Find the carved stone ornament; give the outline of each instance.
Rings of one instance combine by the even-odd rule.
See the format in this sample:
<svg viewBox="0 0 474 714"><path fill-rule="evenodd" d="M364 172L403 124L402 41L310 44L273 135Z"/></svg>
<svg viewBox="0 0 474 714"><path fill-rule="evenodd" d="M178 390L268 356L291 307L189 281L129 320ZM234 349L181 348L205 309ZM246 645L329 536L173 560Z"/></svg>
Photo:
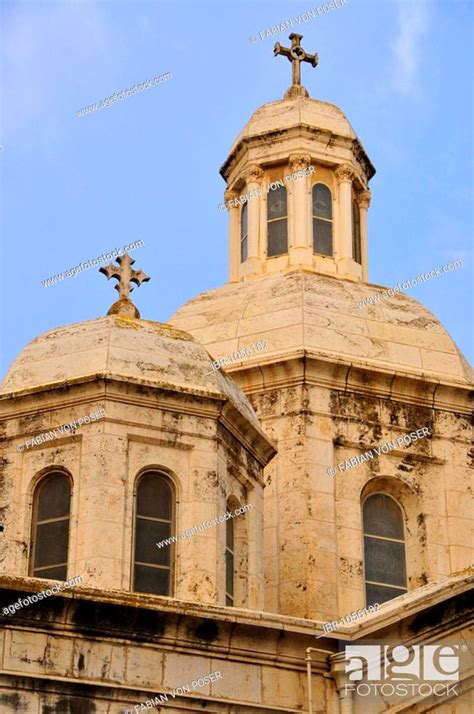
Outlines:
<svg viewBox="0 0 474 714"><path fill-rule="evenodd" d="M298 171L306 168L311 165L311 156L306 154L294 154L289 156L289 166L291 171Z"/></svg>
<svg viewBox="0 0 474 714"><path fill-rule="evenodd" d="M367 209L369 208L371 200L371 192L369 191L361 191L357 196L357 201L360 208Z"/></svg>
<svg viewBox="0 0 474 714"><path fill-rule="evenodd" d="M239 193L236 191L232 189L226 189L224 193L224 199L226 203L230 201L233 201L234 199L239 197Z"/></svg>
<svg viewBox="0 0 474 714"><path fill-rule="evenodd" d="M259 165L251 165L244 171L243 177L247 184L253 182L260 183L264 176L264 172Z"/></svg>
<svg viewBox="0 0 474 714"><path fill-rule="evenodd" d="M356 178L356 174L354 170L348 165L341 165L335 170L335 175L338 182L348 181L351 182Z"/></svg>

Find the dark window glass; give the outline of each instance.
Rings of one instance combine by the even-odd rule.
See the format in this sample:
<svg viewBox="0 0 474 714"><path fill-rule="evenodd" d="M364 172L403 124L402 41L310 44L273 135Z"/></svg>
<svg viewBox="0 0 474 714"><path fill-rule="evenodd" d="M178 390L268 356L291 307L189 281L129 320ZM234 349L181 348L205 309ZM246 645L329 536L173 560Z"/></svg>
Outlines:
<svg viewBox="0 0 474 714"><path fill-rule="evenodd" d="M36 489L33 497L32 556L30 567L30 573L36 577L53 578L63 580L67 578L67 568L69 533L70 509L70 482L67 476L61 473L52 473L43 479Z"/></svg>
<svg viewBox="0 0 474 714"><path fill-rule="evenodd" d="M392 587L375 585L367 583L366 586L366 596L367 606L378 603L381 604L401 595L405 593L407 589L397 589Z"/></svg>
<svg viewBox="0 0 474 714"><path fill-rule="evenodd" d="M271 220L279 218L285 218L287 215L287 194L285 186L281 186L269 191L267 195L267 216L268 220Z"/></svg>
<svg viewBox="0 0 474 714"><path fill-rule="evenodd" d="M391 498L383 494L375 494L366 499L364 506L364 530L365 534L401 540L404 538L402 516L400 509L395 501Z"/></svg>
<svg viewBox="0 0 474 714"><path fill-rule="evenodd" d="M166 523L149 519L144 519L137 517L135 541L135 560L139 562L169 566L169 557L167 551L169 551L169 547L157 548L156 543L170 537L171 533L171 522Z"/></svg>
<svg viewBox="0 0 474 714"><path fill-rule="evenodd" d="M332 195L330 189L323 184L314 184L312 191L313 238L313 252L319 254L329 256L333 256L332 221Z"/></svg>
<svg viewBox="0 0 474 714"><path fill-rule="evenodd" d="M56 473L48 477L41 483L37 511L37 517L39 521L55 518L68 517L70 505L70 490L69 481L65 475Z"/></svg>
<svg viewBox="0 0 474 714"><path fill-rule="evenodd" d="M286 253L288 252L287 223L287 194L285 186L269 191L267 195L267 255L270 257Z"/></svg>
<svg viewBox="0 0 474 714"><path fill-rule="evenodd" d="M171 489L167 480L160 475L152 474L147 474L141 478L139 488L137 491L137 512L140 516L144 516L163 519L170 520L172 510L171 493Z"/></svg>
<svg viewBox="0 0 474 714"><path fill-rule="evenodd" d="M332 237L332 223L318 218L313 218L313 234L314 252L328 256L333 256Z"/></svg>
<svg viewBox="0 0 474 714"><path fill-rule="evenodd" d="M267 255L270 257L282 254L287 253L288 249L287 230L287 223L285 218L284 220L279 220L268 223L268 248Z"/></svg>
<svg viewBox="0 0 474 714"><path fill-rule="evenodd" d="M248 205L249 204L245 203L241 211L241 237L240 246L241 258L241 262L243 262L247 259L248 255Z"/></svg>
<svg viewBox="0 0 474 714"><path fill-rule="evenodd" d="M353 199L352 206L352 231L353 253L353 258L357 263L361 264L361 246L360 223L360 218L359 207L356 201Z"/></svg>
<svg viewBox="0 0 474 714"><path fill-rule="evenodd" d="M150 593L160 595L169 596L170 592L170 569L153 568L146 565L139 564L135 564L135 584L134 591L139 592Z"/></svg>
<svg viewBox="0 0 474 714"><path fill-rule="evenodd" d="M140 480L137 488L136 501L134 551L134 590L161 595L171 595L171 581L172 545L168 545L161 548L156 547L156 543L170 537L173 532L173 511L174 499L172 489L167 477L155 472L151 472L144 475Z"/></svg>
<svg viewBox="0 0 474 714"><path fill-rule="evenodd" d="M401 587L405 587L405 546L403 542L399 542L365 536L364 541L366 572L366 579L373 582L384 583Z"/></svg>
<svg viewBox="0 0 474 714"><path fill-rule="evenodd" d="M383 494L374 494L365 501L363 509L365 574L367 604L382 603L406 592L406 561L402 511L393 499Z"/></svg>
<svg viewBox="0 0 474 714"><path fill-rule="evenodd" d="M241 242L240 247L241 245L241 253L240 257L242 263L243 262L248 259L248 237L246 236Z"/></svg>
<svg viewBox="0 0 474 714"><path fill-rule="evenodd" d="M234 604L234 526L232 521L230 518L226 523L226 549L225 554L226 576L226 605L231 606Z"/></svg>
<svg viewBox="0 0 474 714"><path fill-rule="evenodd" d="M332 197L330 189L325 184L315 184L313 188L312 195L313 216L316 217L332 220Z"/></svg>
<svg viewBox="0 0 474 714"><path fill-rule="evenodd" d="M47 579L62 580L67 580L67 566L63 565L50 568L46 568L35 571L35 577L39 577Z"/></svg>
<svg viewBox="0 0 474 714"><path fill-rule="evenodd" d="M68 537L68 521L67 519L38 524L36 531L36 548L35 569L47 566L65 564L67 561Z"/></svg>

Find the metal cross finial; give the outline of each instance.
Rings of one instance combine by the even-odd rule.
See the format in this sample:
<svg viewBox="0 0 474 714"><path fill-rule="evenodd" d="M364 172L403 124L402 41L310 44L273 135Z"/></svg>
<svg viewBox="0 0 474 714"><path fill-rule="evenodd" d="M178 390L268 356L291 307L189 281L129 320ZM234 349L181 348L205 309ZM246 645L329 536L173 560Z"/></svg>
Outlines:
<svg viewBox="0 0 474 714"><path fill-rule="evenodd" d="M116 259L120 266L120 268L112 263L99 269L108 279L115 278L119 281L114 287L119 293L119 300L109 309L108 314L125 314L129 316L140 317L138 310L129 299L129 295L134 289L131 284L132 282L139 286L144 282L149 281L150 277L145 274L142 270L136 271L131 267L135 261L126 253Z"/></svg>
<svg viewBox="0 0 474 714"><path fill-rule="evenodd" d="M309 62L313 67L317 66L319 58L317 54L311 55L306 53L301 46L302 35L292 33L289 37L292 43L291 48L282 47L279 42L275 43L274 50L274 56L281 55L286 56L292 63L292 85L285 95L286 98L293 96L309 96L306 90L301 84L301 62Z"/></svg>

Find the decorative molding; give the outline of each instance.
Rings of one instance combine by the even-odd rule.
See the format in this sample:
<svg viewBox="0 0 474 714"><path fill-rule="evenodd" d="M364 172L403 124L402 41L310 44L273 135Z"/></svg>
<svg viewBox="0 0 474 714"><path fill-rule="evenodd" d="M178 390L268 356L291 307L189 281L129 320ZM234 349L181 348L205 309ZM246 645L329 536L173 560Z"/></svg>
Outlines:
<svg viewBox="0 0 474 714"><path fill-rule="evenodd" d="M335 177L339 183L346 181L352 182L357 176L356 173L352 167L346 164L338 166L335 172Z"/></svg>
<svg viewBox="0 0 474 714"><path fill-rule="evenodd" d="M310 166L312 160L310 155L306 154L293 154L289 156L289 164L290 170L295 171L301 170Z"/></svg>
<svg viewBox="0 0 474 714"><path fill-rule="evenodd" d="M236 191L232 189L226 189L224 192L224 199L226 203L229 201L233 201L234 199L239 197L239 193ZM237 206L231 205L231 207L235 207Z"/></svg>
<svg viewBox="0 0 474 714"><path fill-rule="evenodd" d="M368 209L370 205L371 199L371 193L368 189L367 191L363 191L358 194L357 193L356 199L358 204L360 208L364 209Z"/></svg>
<svg viewBox="0 0 474 714"><path fill-rule="evenodd" d="M247 184L253 182L260 183L264 176L264 172L261 167L255 164L248 167L243 173L243 177Z"/></svg>

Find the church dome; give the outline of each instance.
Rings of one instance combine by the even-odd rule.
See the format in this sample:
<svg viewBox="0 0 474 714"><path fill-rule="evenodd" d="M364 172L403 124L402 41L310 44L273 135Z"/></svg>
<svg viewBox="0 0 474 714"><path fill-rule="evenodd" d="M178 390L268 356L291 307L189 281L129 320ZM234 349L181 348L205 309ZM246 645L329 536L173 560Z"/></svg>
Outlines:
<svg viewBox="0 0 474 714"><path fill-rule="evenodd" d="M261 136L276 129L282 131L303 125L310 127L316 127L320 130L327 131L352 139L357 139L356 134L342 110L335 105L323 101L305 97L297 97L289 99L283 99L272 101L261 106L255 111L232 145L231 152L243 141L252 137Z"/></svg>
<svg viewBox="0 0 474 714"><path fill-rule="evenodd" d="M314 148L314 141L318 136L324 145L330 144L339 147L339 153L344 146L351 146L354 154L364 167L368 181L375 174L375 170L349 121L341 109L334 104L304 96L297 96L273 101L260 106L253 114L232 145L227 159L219 171L226 181L231 177L231 169L242 152L251 147L257 149L253 160L258 160L263 149L268 151L268 142L275 148L283 139L293 144L298 137L303 139L305 149Z"/></svg>
<svg viewBox="0 0 474 714"><path fill-rule="evenodd" d="M1 394L35 391L41 388L65 386L95 377L112 377L120 380L199 395L207 395L228 401L261 432L257 419L250 403L233 381L220 370L212 371L211 358L205 348L190 335L167 324L117 315L109 315L102 318L82 322L50 330L36 338L23 349L12 364L1 386Z"/></svg>
<svg viewBox="0 0 474 714"><path fill-rule="evenodd" d="M189 332L210 350L215 359L264 340L268 343L265 351L245 359L239 367L273 362L304 354L336 362L342 362L408 376L426 376L453 383L470 381L470 367L452 339L438 320L421 304L405 294L397 293L374 304L358 308L357 303L381 293L382 287L301 270L260 277L245 283L231 283L205 293L191 300L177 311L171 319L174 325Z"/></svg>

